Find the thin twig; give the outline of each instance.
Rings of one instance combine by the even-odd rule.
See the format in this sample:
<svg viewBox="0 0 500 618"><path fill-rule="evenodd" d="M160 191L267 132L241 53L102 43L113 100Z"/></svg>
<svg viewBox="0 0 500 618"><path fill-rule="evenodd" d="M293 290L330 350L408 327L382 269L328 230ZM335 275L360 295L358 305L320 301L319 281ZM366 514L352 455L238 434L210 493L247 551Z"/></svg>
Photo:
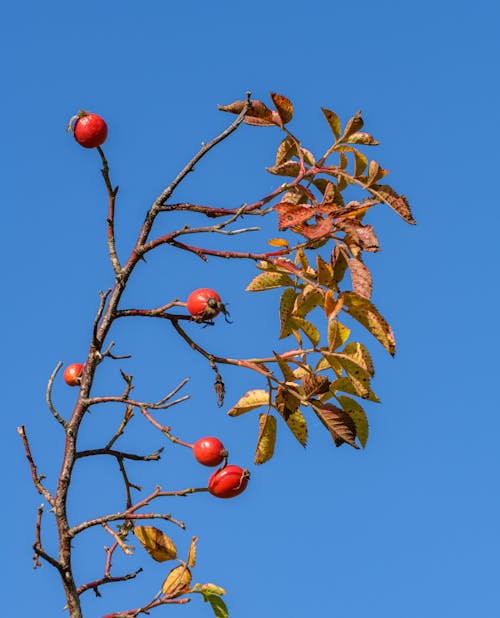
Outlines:
<svg viewBox="0 0 500 618"><path fill-rule="evenodd" d="M49 409L56 420L67 430L68 424L57 411L54 406L52 400L52 391L54 382L57 374L63 365L62 361L59 361L56 366L51 375L48 381L46 392L46 401Z"/></svg>
<svg viewBox="0 0 500 618"><path fill-rule="evenodd" d="M143 456L131 453L113 450L107 447L96 449L91 449L82 451L78 451L75 455L75 459L97 455L109 455L121 459L126 459L138 461L156 461L160 459L160 455L164 448L162 447L150 455Z"/></svg>
<svg viewBox="0 0 500 618"><path fill-rule="evenodd" d="M121 576L111 577L113 576L105 576L101 578L83 585L77 589L77 594L80 595L89 590L94 590L97 597L101 596L98 589L100 585L125 581L133 579L144 570L140 568L135 571L131 573Z"/></svg>
<svg viewBox="0 0 500 618"><path fill-rule="evenodd" d="M38 507L37 511L36 530L35 537L35 541L33 545L34 555L33 559L34 561L34 569L42 566L38 558L40 557L56 568L61 572L62 571L62 567L60 563L46 552L45 551L42 546L41 535L41 523L44 506L43 504Z"/></svg>
<svg viewBox="0 0 500 618"><path fill-rule="evenodd" d="M109 174L109 166L107 160L101 147L97 147L103 166L101 172L105 182L108 196L108 215L107 219L108 229L108 246L111 263L116 275L120 274L122 269L116 250L116 246L114 225L115 219L115 208L116 196L118 192L118 186L113 189Z"/></svg>
<svg viewBox="0 0 500 618"><path fill-rule="evenodd" d="M150 415L145 408L141 408L141 412L150 423L158 429L171 441L176 444L178 444L189 448L193 448L193 445L179 439L174 436L170 433L170 427L163 426Z"/></svg>
<svg viewBox="0 0 500 618"><path fill-rule="evenodd" d="M19 426L17 429L22 440L31 471L33 483L38 491L47 501L52 506L54 506L55 500L49 491L45 488L43 486L41 481L45 478L45 475L38 475L37 469L33 459L24 426Z"/></svg>
<svg viewBox="0 0 500 618"><path fill-rule="evenodd" d="M104 448L105 450L109 450L116 441L123 433L126 426L133 416L133 406L127 406L122 421L115 434L107 444Z"/></svg>

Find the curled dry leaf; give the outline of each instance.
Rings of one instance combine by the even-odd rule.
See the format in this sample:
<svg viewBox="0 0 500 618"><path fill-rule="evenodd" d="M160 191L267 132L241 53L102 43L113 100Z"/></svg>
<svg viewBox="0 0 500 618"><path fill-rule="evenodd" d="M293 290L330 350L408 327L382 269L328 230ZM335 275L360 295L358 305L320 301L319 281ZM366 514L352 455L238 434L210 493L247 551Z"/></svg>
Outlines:
<svg viewBox="0 0 500 618"><path fill-rule="evenodd" d="M162 584L162 593L167 596L174 598L188 591L192 580L192 576L188 567L184 565L181 565L171 570L169 574Z"/></svg>
<svg viewBox="0 0 500 618"><path fill-rule="evenodd" d="M134 529L134 533L143 546L152 558L158 562L162 562L175 559L177 555L177 550L173 541L160 530L152 526L136 526Z"/></svg>
<svg viewBox="0 0 500 618"><path fill-rule="evenodd" d="M277 425L275 416L265 414L261 414L259 418L259 433L254 462L256 464L262 464L271 459L274 453L276 438Z"/></svg>

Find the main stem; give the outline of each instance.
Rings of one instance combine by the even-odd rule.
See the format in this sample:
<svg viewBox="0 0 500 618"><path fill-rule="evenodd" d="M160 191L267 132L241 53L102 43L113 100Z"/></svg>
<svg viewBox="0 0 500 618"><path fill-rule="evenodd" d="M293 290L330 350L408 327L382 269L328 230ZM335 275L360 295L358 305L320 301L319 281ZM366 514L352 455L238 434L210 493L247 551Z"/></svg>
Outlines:
<svg viewBox="0 0 500 618"><path fill-rule="evenodd" d="M135 245L125 265L116 273L114 286L108 299L106 307L99 321L97 329L93 336L82 379L78 400L66 429L66 438L64 454L56 492L54 508L59 538L59 570L63 582L70 618L83 618L80 600L73 574L71 561L72 555L70 528L67 515L67 503L72 474L76 459L78 431L87 409L85 402L89 397L97 366L100 361L103 344L117 315L119 303L128 281L143 252L157 214L183 179L193 170L196 163L215 146L235 131L243 121L251 105L248 92L245 108L234 122L224 131L210 142L203 145L200 150L156 200L149 209Z"/></svg>

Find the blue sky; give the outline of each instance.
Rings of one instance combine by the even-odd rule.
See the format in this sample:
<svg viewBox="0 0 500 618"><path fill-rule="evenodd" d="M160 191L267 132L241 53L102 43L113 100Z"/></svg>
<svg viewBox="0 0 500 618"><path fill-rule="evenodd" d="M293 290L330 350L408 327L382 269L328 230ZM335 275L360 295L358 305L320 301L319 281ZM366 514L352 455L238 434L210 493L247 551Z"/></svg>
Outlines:
<svg viewBox="0 0 500 618"><path fill-rule="evenodd" d="M33 572L31 560L35 513L40 500L33 487L15 427L25 422L39 466L52 488L60 466L62 434L43 404L46 382L57 361L76 362L85 358L99 291L112 283L105 242L106 198L100 177L97 153L80 149L64 131L68 118L82 107L100 113L110 125L106 150L114 182L120 186L117 232L122 256L131 246L147 207L198 148L229 121L215 106L243 97L246 90L265 100L272 89L289 97L296 104L292 128L310 150L322 153L330 137L319 107L335 109L344 120L362 108L367 129L382 142L376 157L390 172L391 183L409 198L419 226L411 228L384 207L370 215L384 249L369 261L375 278L374 301L394 327L399 348L394 360L370 341L378 372L373 386L383 403L369 408L371 435L365 452L335 448L322 428L311 422L309 445L305 452L281 426L275 459L258 469L252 464L258 413L230 420L214 403L211 371L164 326L153 321L120 323L113 334L119 353L134 353L122 368L135 375L137 396L155 400L189 374L191 401L167 413L175 432L189 441L210 433L222 437L234 462L252 468L250 488L238 499L220 502L205 494L171 502L164 508L189 524L188 534L168 530L186 552L191 533L200 536L197 581L214 581L228 589L227 603L232 617L334 615L369 618L498 616L499 453L494 440L500 429L496 392L498 277L496 243L499 84L498 78L500 8L493 2L330 2L245 5L227 2L133 2L40 3L20 1L5 8L0 33L3 59L2 140L4 256L2 464L4 473L3 612L10 616L58 615L64 603L56 574L47 566ZM248 295L242 291L255 272L252 264L207 263L164 249L139 269L124 300L131 306L155 306L200 287L216 287L229 303L234 322L198 332L199 340L218 353L234 356L267 355L277 343L276 293ZM276 181L262 169L273 162L279 131L246 127L199 166L176 197L229 207L264 195ZM114 463L96 459L76 471L71 515L75 520L119 509L122 493ZM144 603L160 586L167 567L150 563L140 547L133 561L115 558L117 573L141 562L147 569L135 582L102 587L102 598L85 597L85 616L92 617ZM168 447L162 462L133 466L133 478L147 490L157 483L170 489L204 484L207 475L185 451ZM76 543L79 580L101 575L106 534L96 530ZM81 445L99 447L116 428L119 410L95 411L82 430ZM150 452L162 444L161 437L136 419L122 446ZM225 371L228 407L248 388L261 386L250 372ZM102 365L95 392L121 388L116 364ZM210 609L195 601L187 607L156 610L156 615L210 616ZM53 393L61 411L70 411L76 393L58 382ZM52 549L54 541L47 524L43 541ZM157 229L169 229L166 217Z"/></svg>

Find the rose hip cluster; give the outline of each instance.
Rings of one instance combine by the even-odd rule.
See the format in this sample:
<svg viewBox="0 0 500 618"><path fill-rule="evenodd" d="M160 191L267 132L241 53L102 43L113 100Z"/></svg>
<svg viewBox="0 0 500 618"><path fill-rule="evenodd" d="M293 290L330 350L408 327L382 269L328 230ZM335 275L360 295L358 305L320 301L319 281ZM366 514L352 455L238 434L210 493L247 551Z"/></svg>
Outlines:
<svg viewBox="0 0 500 618"><path fill-rule="evenodd" d="M246 489L250 475L249 471L242 468L236 465L227 465L227 459L228 453L219 439L215 437L210 436L199 439L192 447L194 456L199 463L206 466L213 467L223 464L222 467L215 471L210 477L208 483L209 492L213 495L220 498L231 498L240 494Z"/></svg>

